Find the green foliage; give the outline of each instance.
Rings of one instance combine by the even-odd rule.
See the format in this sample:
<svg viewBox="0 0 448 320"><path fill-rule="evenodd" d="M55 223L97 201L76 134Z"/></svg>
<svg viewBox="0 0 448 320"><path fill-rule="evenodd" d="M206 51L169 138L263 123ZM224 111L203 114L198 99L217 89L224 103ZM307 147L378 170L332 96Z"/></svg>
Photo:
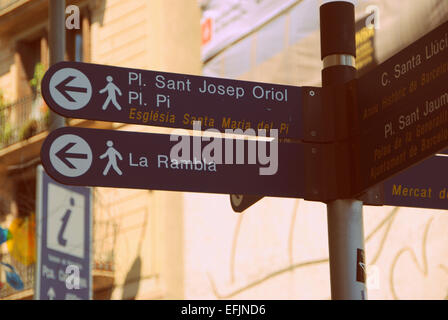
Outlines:
<svg viewBox="0 0 448 320"><path fill-rule="evenodd" d="M30 80L30 84L34 89L35 87L36 92L40 93L41 91L41 83L45 73L45 69L44 65L40 62L37 62L34 69L34 74L32 79Z"/></svg>
<svg viewBox="0 0 448 320"><path fill-rule="evenodd" d="M2 127L0 131L0 145L4 144L7 145L12 136L12 128L10 123L8 122L6 122Z"/></svg>
<svg viewBox="0 0 448 320"><path fill-rule="evenodd" d="M12 135L12 128L8 118L7 119L6 112L6 107L8 103L6 101L4 97L3 91L0 88L0 145L5 144L7 144L10 139Z"/></svg>
<svg viewBox="0 0 448 320"><path fill-rule="evenodd" d="M3 108L6 104L3 91L0 88L0 108Z"/></svg>

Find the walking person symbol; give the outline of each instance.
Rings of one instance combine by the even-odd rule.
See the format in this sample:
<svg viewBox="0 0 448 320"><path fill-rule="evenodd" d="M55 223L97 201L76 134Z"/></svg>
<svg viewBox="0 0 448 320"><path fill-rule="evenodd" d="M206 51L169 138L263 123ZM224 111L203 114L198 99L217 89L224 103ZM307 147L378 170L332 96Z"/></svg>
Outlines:
<svg viewBox="0 0 448 320"><path fill-rule="evenodd" d="M102 110L106 110L110 103L111 101L115 107L119 110L121 110L121 106L119 105L117 101L116 94L117 92L122 97L122 93L120 89L112 82L113 80L112 76L108 75L110 76L105 77L108 82L108 84L102 89L98 92L101 94L105 93L107 90L107 98L102 107Z"/></svg>
<svg viewBox="0 0 448 320"><path fill-rule="evenodd" d="M122 155L113 147L113 143L110 139L106 144L108 148L105 153L98 158L103 159L107 157L108 157L108 162L103 172L103 175L107 175L111 167L120 175L122 175L122 171L119 168L117 164L117 157L119 160L123 160Z"/></svg>

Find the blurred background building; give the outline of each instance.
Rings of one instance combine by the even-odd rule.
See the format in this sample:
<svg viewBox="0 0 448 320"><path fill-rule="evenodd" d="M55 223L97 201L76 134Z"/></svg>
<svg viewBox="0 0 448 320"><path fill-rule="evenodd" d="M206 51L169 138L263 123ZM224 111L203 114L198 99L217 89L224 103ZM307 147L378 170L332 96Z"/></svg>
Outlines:
<svg viewBox="0 0 448 320"><path fill-rule="evenodd" d="M104 188L94 188L94 299L330 299L326 210L324 204L295 199L265 198L239 216L232 212L228 196L224 195ZM88 62L126 67L304 86L320 86L319 0L228 0L107 0L67 1L67 5L76 4L81 10L80 29L66 30L66 60ZM10 230L11 239L0 245L0 260L14 266L24 282L24 289L17 291L6 283L4 272L0 270L0 299L31 299L33 295L36 235L35 230L36 167L40 162L40 148L47 133L48 109L40 94L40 82L48 64L48 0L0 0L0 227ZM448 211L410 208L364 206L367 263L370 267L369 299L446 299L448 294ZM355 2L357 19L361 22L358 29L358 68L364 73L448 19L448 2L444 0L360 0ZM68 125L136 131L171 131L146 127L73 119L68 119ZM375 29L363 28L362 20L376 10Z"/></svg>

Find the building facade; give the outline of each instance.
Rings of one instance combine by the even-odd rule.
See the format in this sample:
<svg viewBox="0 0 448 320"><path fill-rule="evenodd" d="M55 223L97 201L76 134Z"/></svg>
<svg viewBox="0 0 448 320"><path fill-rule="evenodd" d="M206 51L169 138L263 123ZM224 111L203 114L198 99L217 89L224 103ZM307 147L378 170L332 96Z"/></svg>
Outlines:
<svg viewBox="0 0 448 320"><path fill-rule="evenodd" d="M36 167L40 162L40 148L48 132L48 109L40 94L40 81L49 64L48 23L48 0L8 0L0 2L0 208L0 226L12 232L12 238L0 246L1 261L13 265L24 282L24 290L17 291L7 285L2 270L0 297L4 299L29 299L33 297L35 254L35 227ZM166 193L148 190L124 190L108 188L94 188L94 255L93 274L95 299L182 298L182 257L180 251L181 232L176 232L180 227L181 199L179 193ZM66 6L75 5L80 11L79 28L66 29L66 60L87 62L133 68L171 71L194 74L200 74L199 9L195 1L144 1L93 0L89 1L66 1ZM130 130L121 124L67 119L67 124L73 126Z"/></svg>
<svg viewBox="0 0 448 320"><path fill-rule="evenodd" d="M233 214L227 195L105 188L94 188L94 299L330 299L330 287L325 204L295 199L264 198L243 214ZM66 59L116 66L212 76L293 85L319 86L321 70L318 11L321 0L278 1L226 1L222 13L214 0L110 0L70 1L66 4L80 7L80 28L66 31ZM48 66L48 0L0 0L0 227L10 230L13 238L0 245L1 262L12 264L24 281L25 289L17 291L6 284L5 273L0 265L0 299L29 299L33 298L35 252L35 178L41 144L47 134L48 110L40 95L39 81ZM445 210L364 206L364 218L369 299L446 299L448 294L448 217ZM368 6L373 5L380 10L381 28L375 31L375 58L380 63L447 19L448 8L446 0L419 1L358 0L356 12L357 19L364 17ZM171 132L165 129L74 119L68 119L68 125L134 131ZM250 16L240 24L248 10L257 10L257 5L266 6L262 11L263 19L252 26L247 27ZM232 31L231 37L215 35L227 28Z"/></svg>

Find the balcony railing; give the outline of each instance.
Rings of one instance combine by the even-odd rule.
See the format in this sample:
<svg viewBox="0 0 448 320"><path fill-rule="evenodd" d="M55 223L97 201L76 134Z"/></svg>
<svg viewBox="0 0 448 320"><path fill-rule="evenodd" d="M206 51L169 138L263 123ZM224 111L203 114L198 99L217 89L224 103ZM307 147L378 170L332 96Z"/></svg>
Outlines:
<svg viewBox="0 0 448 320"><path fill-rule="evenodd" d="M114 271L114 252L115 242L117 238L117 224L112 221L95 221L93 228L94 232L93 251L93 264L92 269L95 271L105 271L111 273ZM0 261L12 265L17 273L23 281L24 286L23 290L17 291L6 283L5 275L0 275L0 299L7 298L13 295L30 289L34 289L35 267L35 264L33 264L26 266L17 261L8 253L0 254ZM0 269L2 269L1 264Z"/></svg>
<svg viewBox="0 0 448 320"><path fill-rule="evenodd" d="M0 149L15 143L26 140L35 135L46 130L48 126L48 119L49 114L48 109L41 95L38 94L25 97L12 104L0 107Z"/></svg>

